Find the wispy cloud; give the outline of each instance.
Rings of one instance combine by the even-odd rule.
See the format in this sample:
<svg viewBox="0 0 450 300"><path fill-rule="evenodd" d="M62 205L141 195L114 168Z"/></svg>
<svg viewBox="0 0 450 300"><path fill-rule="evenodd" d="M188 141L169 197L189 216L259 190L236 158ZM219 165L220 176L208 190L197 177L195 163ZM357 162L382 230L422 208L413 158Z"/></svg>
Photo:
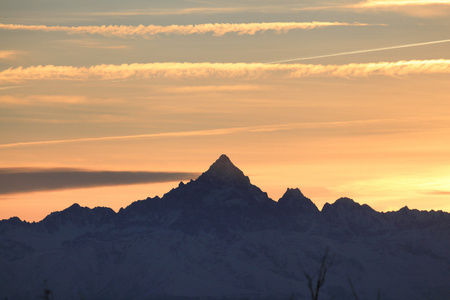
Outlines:
<svg viewBox="0 0 450 300"><path fill-rule="evenodd" d="M442 190L432 190L428 191L425 191L424 194L442 196L448 196L450 195L450 191Z"/></svg>
<svg viewBox="0 0 450 300"><path fill-rule="evenodd" d="M222 14L253 13L291 13L295 11L306 11L326 9L337 6L326 6L310 7L305 3L284 3L281 5L263 5L261 2L253 6L215 7L208 6L208 7L173 8L156 8L152 9L126 10L95 12L89 13L90 16L101 17L119 17L142 16L154 16L199 15Z"/></svg>
<svg viewBox="0 0 450 300"><path fill-rule="evenodd" d="M2 86L1 88L0 86L0 90L6 90L18 88L23 87L21 86ZM1 103L1 99L0 101Z"/></svg>
<svg viewBox="0 0 450 300"><path fill-rule="evenodd" d="M102 40L97 40L81 39L76 39L64 40L58 41L68 44L73 47L73 46L85 48L100 49L116 50L120 50L129 49L130 47L126 45L108 44L108 41Z"/></svg>
<svg viewBox="0 0 450 300"><path fill-rule="evenodd" d="M293 123L269 125L254 126L213 129L193 131L169 132L145 134L134 135L114 136L56 140L43 141L21 142L5 144L0 144L0 149L21 147L34 146L39 146L70 143L91 142L95 142L121 140L147 139L164 138L195 137L204 136L212 136L236 134L241 133L264 132L274 132L298 129L311 129L332 128L356 126L360 127L364 125L368 126L373 125L388 124L390 129L395 124L414 123L431 120L427 119L410 119L406 120L396 119L367 119L365 120L337 121L331 122L311 122ZM381 133L387 133L383 131Z"/></svg>
<svg viewBox="0 0 450 300"><path fill-rule="evenodd" d="M150 183L167 182L193 179L198 177L199 173L176 172L146 172L124 171L97 171L78 169L56 168L51 169L29 168L0 168L0 194L26 193L29 192L79 188L124 185Z"/></svg>
<svg viewBox="0 0 450 300"><path fill-rule="evenodd" d="M0 144L0 148L8 148L28 146L51 145L56 144L83 142L102 141L120 140L143 139L170 137L180 137L203 136L225 135L229 134L245 132L267 132L293 129L300 124L283 124L281 125L272 125L260 126L240 127L228 128L192 131L158 133L134 135L100 137L88 138L74 139L58 140L46 141L24 142L4 144Z"/></svg>
<svg viewBox="0 0 450 300"><path fill-rule="evenodd" d="M263 12L272 11L280 7L269 7L265 6L251 7L245 7L203 7L181 8L155 9L126 10L117 11L101 12L93 12L89 15L96 16L105 16L112 17L117 16L121 17L126 16L140 16L179 15L202 14L225 14L229 13L252 12Z"/></svg>
<svg viewBox="0 0 450 300"><path fill-rule="evenodd" d="M259 32L274 31L278 33L286 33L289 31L299 29L311 29L324 27L341 26L368 26L371 24L357 23L325 22L274 22L270 23L215 23L192 25L171 25L167 26L151 25L127 26L123 25L83 26L57 26L35 25L7 24L0 24L0 29L7 30L22 30L33 31L56 32L64 32L72 34L86 34L121 37L151 36L163 34L167 35L170 34L181 35L202 34L211 33L215 36L221 36L228 33L235 33L241 35L253 35Z"/></svg>
<svg viewBox="0 0 450 300"><path fill-rule="evenodd" d="M429 17L442 16L450 14L450 0L367 0L354 5L348 6L350 8L369 10L396 11L404 13L415 16L424 17Z"/></svg>
<svg viewBox="0 0 450 300"><path fill-rule="evenodd" d="M435 4L444 5L450 5L450 0L367 0L355 5L355 7L372 8L387 7L410 6L420 6L437 5Z"/></svg>
<svg viewBox="0 0 450 300"><path fill-rule="evenodd" d="M160 91L179 94L180 93L184 94L189 93L212 93L235 92L239 92L252 91L261 90L265 88L265 86L259 85L208 85L204 86L185 86L165 87L161 87L157 89Z"/></svg>
<svg viewBox="0 0 450 300"><path fill-rule="evenodd" d="M301 64L235 63L178 63L174 62L162 63L107 65L97 65L89 67L59 66L53 65L11 68L0 72L0 83L11 82L18 82L34 80L74 80L78 81L99 80L142 79L159 78L259 78L272 76L289 78L318 77L363 77L375 75L390 76L403 76L413 74L450 74L450 59L437 59L435 60L420 60L368 63L356 63L341 65Z"/></svg>
<svg viewBox="0 0 450 300"><path fill-rule="evenodd" d="M0 60L13 60L18 59L16 58L24 53L22 51L10 50L2 50L4 51L0 51Z"/></svg>
<svg viewBox="0 0 450 300"><path fill-rule="evenodd" d="M63 104L84 104L91 103L89 104L98 103L109 104L114 103L118 103L122 101L121 99L107 98L90 97L79 95L41 95L35 94L37 95L0 95L0 103L8 104L25 105L48 104L54 104L58 103ZM13 87L7 87L10 88L15 88Z"/></svg>
<svg viewBox="0 0 450 300"><path fill-rule="evenodd" d="M429 17L444 16L450 14L450 0L366 0L355 4L342 4L334 3L330 5L323 5L307 7L293 7L289 9L292 11L318 11L322 10L331 11L355 11L353 10L362 11L389 11L402 13L414 16L425 17Z"/></svg>

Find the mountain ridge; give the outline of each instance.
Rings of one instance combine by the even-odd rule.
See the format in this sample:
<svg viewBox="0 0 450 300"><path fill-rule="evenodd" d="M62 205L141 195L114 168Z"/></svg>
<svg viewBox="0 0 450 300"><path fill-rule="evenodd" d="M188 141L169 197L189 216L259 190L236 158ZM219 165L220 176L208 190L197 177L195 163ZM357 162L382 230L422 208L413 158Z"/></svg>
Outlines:
<svg viewBox="0 0 450 300"><path fill-rule="evenodd" d="M251 186L257 188L255 191L259 191L269 200L274 201L268 203L276 203L290 207L295 206L306 206L308 210L313 211L322 212L332 210L336 210L336 207L341 207L356 210L360 208L378 213L386 214L404 211L431 212L435 210L428 211L424 210L410 209L406 206L397 211L379 212L375 210L367 204L361 204L347 197L342 197L331 203L325 203L321 210L308 198L304 196L298 187L294 188L288 188L281 198L275 201L268 197L267 193L263 192L257 187L251 184L249 177L244 174L240 169L236 167L226 155L222 154L209 168L206 172L202 173L198 178L187 183L181 181L177 187L168 192L161 198L157 196L150 198L135 201L128 206L119 210L116 215L135 205L142 204L147 201L155 201L165 200L170 201L170 199L175 198L180 190L182 191L194 184L194 183L211 184L213 188L225 186L228 190L229 185ZM99 209L111 209L107 207L96 207L92 208L86 207L81 207L78 203L74 203L69 207L61 211L52 212L38 223L55 214L66 212L77 209L84 209L88 208L92 210ZM18 217L12 217L9 219L4 219L0 221L14 220L29 223L29 222L20 220ZM437 212L448 213L439 209ZM199 195L193 195L198 198Z"/></svg>
<svg viewBox="0 0 450 300"><path fill-rule="evenodd" d="M362 299L374 298L379 288L383 299L424 299L431 294L433 299L445 300L450 293L450 286L445 279L450 276L450 214L445 212L411 210L406 207L394 212L377 212L367 205L362 205L348 198L341 198L319 210L298 188L288 188L283 196L277 201L272 200L223 154L210 168L195 180L180 184L163 196L136 201L116 212L106 207L89 208L74 204L35 223L25 222L16 217L0 221L0 298L21 299L35 299L43 289L44 278L55 294L66 299L228 299L286 299L292 296L297 299L305 299L309 296L304 273L315 274L326 248L336 257L323 290L325 296L341 299L353 298L353 292L346 278L350 277Z"/></svg>

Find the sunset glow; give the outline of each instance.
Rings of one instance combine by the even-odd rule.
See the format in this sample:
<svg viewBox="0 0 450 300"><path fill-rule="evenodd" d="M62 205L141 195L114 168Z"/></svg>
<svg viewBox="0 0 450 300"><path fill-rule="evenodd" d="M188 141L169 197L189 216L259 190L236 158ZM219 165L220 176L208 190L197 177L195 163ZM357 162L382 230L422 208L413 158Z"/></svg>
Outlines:
<svg viewBox="0 0 450 300"><path fill-rule="evenodd" d="M168 3L153 0L118 3L100 0L87 3L48 1L40 7L35 1L21 0L0 4L0 163L0 175L18 171L47 172L58 170L77 170L77 175L116 172L117 176L172 174L173 177L110 181L66 186L55 183L56 188L0 191L0 219L17 216L28 221L38 221L53 211L63 209L75 202L88 207L107 206L117 210L139 199L166 193L181 181L193 179L224 153L258 186L277 201L287 188L297 187L319 207L345 196L383 212L404 207L450 211L450 70L450 1L350 1L334 6L328 1L311 1L304 5L295 1L270 1L262 3L240 0L229 3L216 1L196 2L179 0Z"/></svg>

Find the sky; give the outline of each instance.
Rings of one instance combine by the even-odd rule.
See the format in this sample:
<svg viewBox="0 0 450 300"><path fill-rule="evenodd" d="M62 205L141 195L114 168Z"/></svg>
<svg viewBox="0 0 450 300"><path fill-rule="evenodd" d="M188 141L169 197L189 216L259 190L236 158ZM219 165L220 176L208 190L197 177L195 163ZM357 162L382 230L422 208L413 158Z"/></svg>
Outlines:
<svg viewBox="0 0 450 300"><path fill-rule="evenodd" d="M182 181L198 178L221 154L226 154L251 180L275 201L289 188L297 187L321 209L324 204L345 196L380 211L391 211L406 206L412 209L450 211L450 0L376 0L346 1L236 0L232 1L144 0L123 1L107 0L0 0L0 220L15 216L28 221L39 221L52 211L63 210L75 202L87 207L106 206L117 210L137 200L163 195Z"/></svg>

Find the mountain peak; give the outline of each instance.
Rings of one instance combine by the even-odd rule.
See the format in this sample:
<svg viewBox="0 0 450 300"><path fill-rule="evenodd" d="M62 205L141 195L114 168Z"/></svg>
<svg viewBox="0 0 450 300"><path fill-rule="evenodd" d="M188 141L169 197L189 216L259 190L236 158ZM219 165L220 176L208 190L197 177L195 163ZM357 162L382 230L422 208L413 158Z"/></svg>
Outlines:
<svg viewBox="0 0 450 300"><path fill-rule="evenodd" d="M358 216L361 218L367 218L367 216L374 216L380 214L374 210L366 204L362 205L347 197L342 197L337 200L332 204L326 203L322 209L322 213L327 216L338 217L346 217L353 222Z"/></svg>
<svg viewBox="0 0 450 300"><path fill-rule="evenodd" d="M314 203L308 198L304 196L300 189L296 188L288 188L284 195L278 201L279 205L283 207L287 207L288 209L293 210L297 212L310 213L314 213L318 212L318 210Z"/></svg>
<svg viewBox="0 0 450 300"><path fill-rule="evenodd" d="M355 206L360 206L360 204L356 202L352 199L347 197L342 197L338 199L337 199L334 204L337 205L348 206L352 206L357 207Z"/></svg>
<svg viewBox="0 0 450 300"><path fill-rule="evenodd" d="M287 188L286 192L285 193L282 198L286 198L288 197L290 198L295 197L299 198L304 196L300 190L299 188Z"/></svg>
<svg viewBox="0 0 450 300"><path fill-rule="evenodd" d="M345 211L352 210L352 211L360 209L361 205L353 200L353 199L346 197L341 197L331 204L327 203L323 206L322 211L327 213L331 211L335 211L334 212L342 210L347 210Z"/></svg>
<svg viewBox="0 0 450 300"><path fill-rule="evenodd" d="M232 164L231 160L229 158L226 154L222 154L216 161L216 163Z"/></svg>
<svg viewBox="0 0 450 300"><path fill-rule="evenodd" d="M250 183L249 179L239 168L238 169L224 153L210 166L210 168L197 179L200 181L207 180L217 182L239 182L247 184Z"/></svg>
<svg viewBox="0 0 450 300"><path fill-rule="evenodd" d="M190 208L199 206L210 207L214 206L221 207L246 207L248 208L257 206L262 207L271 207L276 203L257 187L251 184L250 180L240 169L236 167L226 155L221 155L209 168L208 170L201 175L195 180L172 190L168 193L164 195L163 200L175 201L172 203L179 203L182 205L188 205Z"/></svg>
<svg viewBox="0 0 450 300"><path fill-rule="evenodd" d="M231 161L227 155L223 154L210 166L209 170L227 172L225 171L232 172L236 172L238 171L242 173Z"/></svg>

